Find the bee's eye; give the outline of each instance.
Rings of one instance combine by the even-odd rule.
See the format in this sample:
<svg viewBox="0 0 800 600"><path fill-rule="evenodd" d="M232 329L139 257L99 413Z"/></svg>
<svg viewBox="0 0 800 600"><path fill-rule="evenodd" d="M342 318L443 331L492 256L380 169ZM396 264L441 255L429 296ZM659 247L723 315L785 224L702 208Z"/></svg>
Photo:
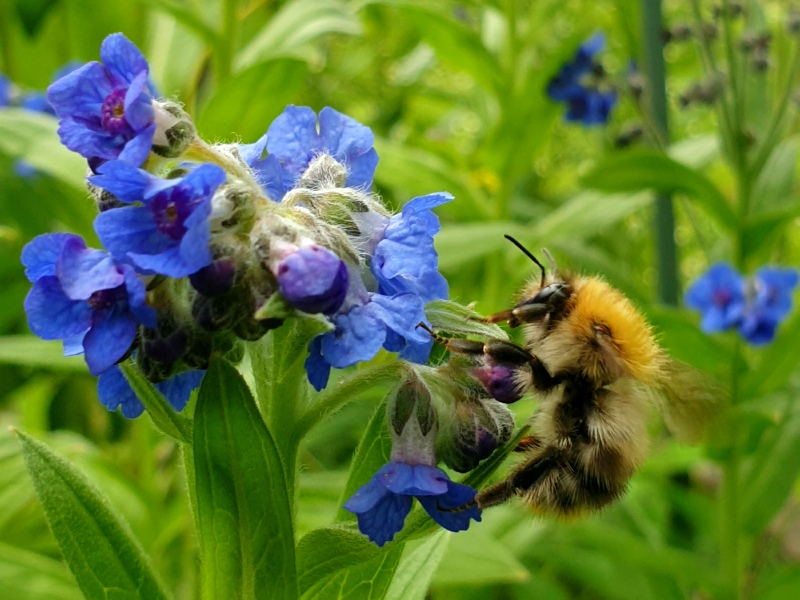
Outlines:
<svg viewBox="0 0 800 600"><path fill-rule="evenodd" d="M567 285L562 282L556 282L558 283L553 283L543 288L537 293L532 302L535 303L547 303L559 296L564 296L564 289Z"/></svg>

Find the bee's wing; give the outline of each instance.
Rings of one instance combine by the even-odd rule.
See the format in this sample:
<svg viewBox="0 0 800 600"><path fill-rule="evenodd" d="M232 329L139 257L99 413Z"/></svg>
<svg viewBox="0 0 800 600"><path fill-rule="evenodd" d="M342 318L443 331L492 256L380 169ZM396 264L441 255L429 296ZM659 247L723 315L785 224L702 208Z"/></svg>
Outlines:
<svg viewBox="0 0 800 600"><path fill-rule="evenodd" d="M662 366L659 384L655 387L653 396L668 428L681 442L692 444L697 444L718 423L723 410L727 404L727 392L720 384L706 375L687 365L673 360L667 360Z"/></svg>

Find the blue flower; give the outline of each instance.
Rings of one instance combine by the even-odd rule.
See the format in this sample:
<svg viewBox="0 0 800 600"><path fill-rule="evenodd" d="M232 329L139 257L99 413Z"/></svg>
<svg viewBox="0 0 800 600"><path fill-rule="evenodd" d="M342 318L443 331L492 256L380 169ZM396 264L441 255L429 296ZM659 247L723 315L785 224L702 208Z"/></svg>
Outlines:
<svg viewBox="0 0 800 600"><path fill-rule="evenodd" d="M416 326L425 319L424 303L417 294L408 293L391 296L365 292L365 297L358 303L352 304L331 317L335 330L313 338L309 346L309 355L305 364L309 380L318 391L326 386L331 367L342 368L372 359L383 346L389 351L398 352L407 343L421 345L427 344L430 336Z"/></svg>
<svg viewBox="0 0 800 600"><path fill-rule="evenodd" d="M98 394L100 402L110 411L114 411L119 407L123 416L130 419L138 417L144 411L144 407L118 366L114 365L99 376L98 383ZM193 390L199 387L205 371L199 370L193 370L180 373L165 381L157 383L154 385L176 411L182 411L186 405Z"/></svg>
<svg viewBox="0 0 800 600"><path fill-rule="evenodd" d="M317 119L316 113L309 107L288 106L271 124L266 135L266 148L270 156L277 158L282 174L281 179L283 188L287 190L292 188L308 167L311 160L320 154L326 153L347 167L346 187L370 189L379 157L373 148L374 136L369 128L329 107L322 108Z"/></svg>
<svg viewBox="0 0 800 600"><path fill-rule="evenodd" d="M344 508L357 515L359 530L380 547L391 540L402 528L406 517L410 511L413 497L417 498L429 515L440 525L450 531L456 532L468 529L470 519L481 521L481 510L474 505L464 509L463 507L474 500L476 491L468 486L452 482L442 470L434 466L409 464L392 461L382 467L367 484L362 487L345 503Z"/></svg>
<svg viewBox="0 0 800 600"><path fill-rule="evenodd" d="M599 69L599 65L595 60L595 55L604 49L605 38L601 33L597 33L579 47L572 61L564 64L557 75L550 80L547 87L547 94L552 100L568 104L564 119L570 122L581 122L587 125L605 124L618 97L613 89L602 91L593 79L594 72Z"/></svg>
<svg viewBox="0 0 800 600"><path fill-rule="evenodd" d="M10 80L6 77L0 73L0 108L4 107L9 106L11 97L11 84Z"/></svg>
<svg viewBox="0 0 800 600"><path fill-rule="evenodd" d="M746 305L745 286L744 278L730 265L723 263L717 263L710 268L707 273L696 280L687 291L685 297L686 305L700 312L702 316L701 327L703 331L707 333L726 330L739 324L744 314Z"/></svg>
<svg viewBox="0 0 800 600"><path fill-rule="evenodd" d="M205 163L181 178L162 180L121 161L112 161L101 166L98 170L99 175L89 179L92 183L107 190L124 202L142 201L142 205L118 207L99 214L95 221L95 229L101 241L117 260L130 262L147 274L156 273L176 278L187 276L210 264L212 260L210 245L210 227L211 201L215 191L225 181L226 175L221 167Z"/></svg>
<svg viewBox="0 0 800 600"><path fill-rule="evenodd" d="M146 305L145 287L131 266L117 263L107 252L87 248L81 237L68 234L50 234L37 237L23 249L22 258L29 280L34 284L24 302L29 325L33 333L46 340L63 339L65 354L70 355L84 353L91 374L98 375L123 358L130 348L136 335L137 322L155 328L155 311Z"/></svg>
<svg viewBox="0 0 800 600"><path fill-rule="evenodd" d="M739 324L739 331L743 338L753 345L760 345L768 343L773 340L778 326L790 312L792 307L792 291L797 286L799 279L797 269L782 269L765 267L757 271L753 279L754 295L749 303Z"/></svg>
<svg viewBox="0 0 800 600"><path fill-rule="evenodd" d="M294 247L277 259L274 271L282 297L298 310L309 313L333 314L343 305L348 290L349 276L347 265L335 254L326 248L313 244L299 248Z"/></svg>
<svg viewBox="0 0 800 600"><path fill-rule="evenodd" d="M47 98L60 119L59 135L64 146L91 160L122 160L134 166L142 165L149 154L156 128L152 98L148 90L149 67L143 55L124 35L119 33L108 36L103 42L100 53L102 63L93 61L61 78L48 88Z"/></svg>
<svg viewBox="0 0 800 600"><path fill-rule="evenodd" d="M268 133L266 134L253 144L240 144L238 148L239 154L243 161L251 168L258 182L269 198L276 202L280 202L289 189L284 183L284 173L277 155L263 155L266 149Z"/></svg>

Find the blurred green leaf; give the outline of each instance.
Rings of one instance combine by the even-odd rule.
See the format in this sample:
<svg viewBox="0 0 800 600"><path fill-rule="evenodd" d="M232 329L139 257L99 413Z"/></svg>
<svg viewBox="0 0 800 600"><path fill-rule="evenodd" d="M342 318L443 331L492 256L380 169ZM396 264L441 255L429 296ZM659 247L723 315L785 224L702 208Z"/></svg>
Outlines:
<svg viewBox="0 0 800 600"><path fill-rule="evenodd" d="M0 337L0 362L11 364L45 368L54 370L84 372L88 373L88 369L82 356L75 356L65 357L60 343L52 341L45 341L31 335L12 335Z"/></svg>
<svg viewBox="0 0 800 600"><path fill-rule="evenodd" d="M120 367L131 388L142 403L157 429L162 432L180 442L191 444L192 426L190 420L173 409L169 402L141 372L131 361L124 361Z"/></svg>
<svg viewBox="0 0 800 600"><path fill-rule="evenodd" d="M592 171L582 178L581 182L584 186L608 192L635 191L650 189L668 193L683 192L695 199L721 226L730 231L735 230L739 224L737 218L728 202L712 182L699 172L653 150L636 149L601 159Z"/></svg>
<svg viewBox="0 0 800 600"><path fill-rule="evenodd" d="M392 6L415 26L419 34L436 52L441 61L456 70L466 71L477 83L497 97L502 94L502 74L501 66L483 44L478 33L469 29L461 22L454 19L446 8L440 10L433 4L422 5L418 2L401 2L397 0L390 0L386 3Z"/></svg>
<svg viewBox="0 0 800 600"><path fill-rule="evenodd" d="M384 599L403 551L404 544L391 543L380 549L356 530L347 526L334 526L312 531L302 538L298 546L298 561L299 583L302 598L310 600L339 600L345 598L362 598L366 600Z"/></svg>
<svg viewBox="0 0 800 600"><path fill-rule="evenodd" d="M529 572L514 555L514 549L492 537L485 529L479 526L472 526L467 531L459 532L458 537L450 544L432 581L432 586L439 587L464 585L465 586L523 582L529 578Z"/></svg>
<svg viewBox="0 0 800 600"><path fill-rule="evenodd" d="M98 493L82 474L42 443L21 432L17 432L22 445L27 470L33 481L35 490L64 556L86 598L107 598L110 590L121 596L159 598L168 597L139 544L114 510Z"/></svg>
<svg viewBox="0 0 800 600"><path fill-rule="evenodd" d="M308 59L308 45L322 36L335 33L353 35L360 33L360 25L345 3L335 0L299 0L284 4L263 29L240 51L235 60L235 70L246 69L264 60L277 57L293 57L303 59Z"/></svg>
<svg viewBox="0 0 800 600"><path fill-rule="evenodd" d="M28 35L32 37L37 34L42 24L52 9L58 5L58 0L16 0L15 5L19 17Z"/></svg>
<svg viewBox="0 0 800 600"><path fill-rule="evenodd" d="M781 240L780 233L792 225L794 219L800 216L800 205L796 203L785 208L767 212L761 212L751 215L746 219L742 236L743 254L753 259L765 250L769 252L771 248L767 245L771 242L775 243Z"/></svg>
<svg viewBox="0 0 800 600"><path fill-rule="evenodd" d="M507 341L508 336L504 330L496 324L482 322L483 316L457 303L444 300L437 300L427 303L424 311L434 330L450 334L466 335L470 334Z"/></svg>
<svg viewBox="0 0 800 600"><path fill-rule="evenodd" d="M203 581L203 595L210 598L297 598L294 546L293 521L283 467L275 444L261 417L249 389L236 369L222 360L215 360L210 366L201 386L195 411L193 440L194 466Z"/></svg>
<svg viewBox="0 0 800 600"><path fill-rule="evenodd" d="M720 153L719 142L718 136L714 135L698 135L677 141L668 148L668 155L673 159L693 169L700 169L706 166L718 158Z"/></svg>
<svg viewBox="0 0 800 600"><path fill-rule="evenodd" d="M58 120L52 116L19 108L0 108L0 151L10 156L23 159L40 171L58 179L84 193L86 189L85 177L87 168L86 161L83 157L69 150L60 143L57 133Z"/></svg>
<svg viewBox="0 0 800 600"><path fill-rule="evenodd" d="M782 141L774 148L753 186L751 194L751 213L770 212L780 208L785 208L787 204L796 206L796 198L793 194L793 185L797 168L798 152L800 148L800 137L793 136ZM796 207L793 212L797 213Z"/></svg>
<svg viewBox="0 0 800 600"><path fill-rule="evenodd" d="M800 460L796 460L800 453L800 415L795 414L784 418L778 426L766 432L755 454L744 466L741 481L748 482L743 487L741 503L742 524L749 533L756 534L764 529L771 521L787 500L800 473Z"/></svg>
<svg viewBox="0 0 800 600"><path fill-rule="evenodd" d="M384 597L388 600L424 600L427 596L429 585L452 538L450 534L444 530L440 530L427 538L418 542L406 544L403 553L401 560L396 570L388 591Z"/></svg>
<svg viewBox="0 0 800 600"><path fill-rule="evenodd" d="M233 76L212 96L199 115L197 127L204 137L228 139L235 135L255 135L259 137L265 132L272 121L284 110L285 106L294 102L305 82L308 70L305 62L289 58L276 58L256 65ZM248 144L256 139L245 139Z"/></svg>
<svg viewBox="0 0 800 600"><path fill-rule="evenodd" d="M664 306L653 306L647 312L650 321L657 333L662 345L673 358L691 365L698 369L707 373L717 373L722 369L727 369L733 356L730 349L724 345L719 337L711 336L702 332L695 316L683 310Z"/></svg>
<svg viewBox="0 0 800 600"><path fill-rule="evenodd" d="M0 542L0 587L4 596L16 600L80 600L83 596L73 577L61 562L42 555Z"/></svg>

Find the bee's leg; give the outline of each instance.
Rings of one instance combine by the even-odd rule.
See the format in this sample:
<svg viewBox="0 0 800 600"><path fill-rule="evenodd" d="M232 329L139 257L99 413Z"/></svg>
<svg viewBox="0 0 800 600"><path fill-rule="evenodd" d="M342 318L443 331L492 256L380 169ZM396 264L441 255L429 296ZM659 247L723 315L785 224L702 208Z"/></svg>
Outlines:
<svg viewBox="0 0 800 600"><path fill-rule="evenodd" d="M490 323L496 323L507 322L510 328L515 328L524 323L532 323L540 320L545 317L552 310L549 304L545 303L537 302L533 303L522 304L515 307L486 316L483 321Z"/></svg>
<svg viewBox="0 0 800 600"><path fill-rule="evenodd" d="M504 503L512 497L522 495L536 487L548 473L559 467L555 456L551 452L547 452L521 465L506 479L482 490L477 494L475 499L479 508L484 509Z"/></svg>

